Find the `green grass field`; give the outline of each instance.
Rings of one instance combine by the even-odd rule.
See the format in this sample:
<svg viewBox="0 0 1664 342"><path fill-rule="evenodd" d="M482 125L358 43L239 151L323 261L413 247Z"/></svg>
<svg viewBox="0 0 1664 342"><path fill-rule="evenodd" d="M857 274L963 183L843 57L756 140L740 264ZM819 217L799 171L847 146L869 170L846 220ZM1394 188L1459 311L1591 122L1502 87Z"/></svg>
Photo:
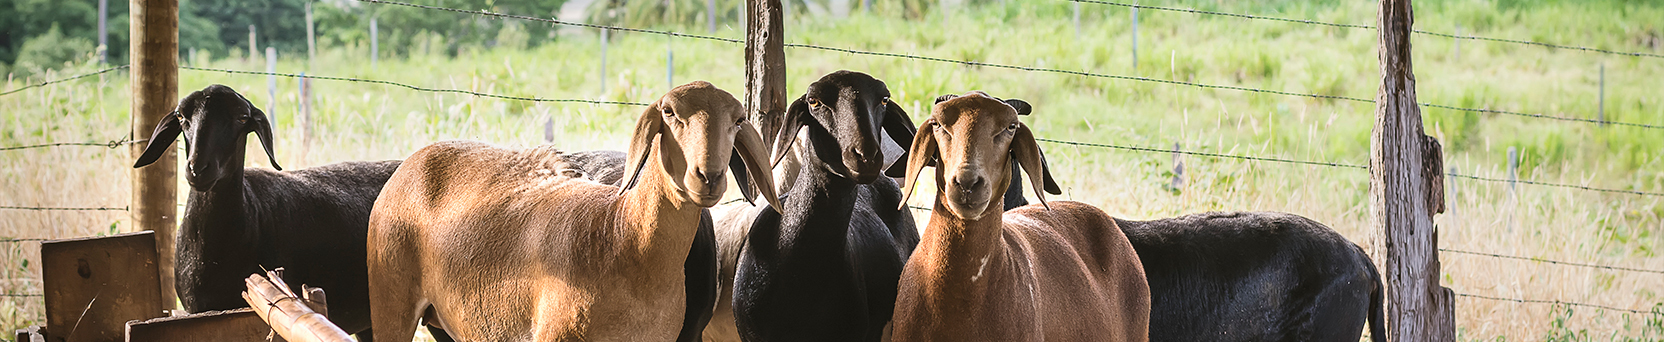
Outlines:
<svg viewBox="0 0 1664 342"><path fill-rule="evenodd" d="M1078 37L1070 23L1070 3L1011 1L998 5L942 10L912 21L888 13L836 19L795 16L788 21L786 42L1304 93L1373 99L1378 83L1374 31L1146 10L1140 12L1138 66L1133 68L1129 10L1085 3ZM1025 120L1041 138L1197 151L1367 165L1373 104L1276 95L787 48L788 84L794 96L820 75L839 69L864 71L884 80L915 120L923 120L935 95L978 90L1031 102L1036 110ZM310 145L305 142L295 79L278 77L276 98L267 94L266 77L181 70L180 95L217 83L233 86L275 118L279 162L290 169L347 160L397 159L440 139L475 139L513 147L541 144L545 121L553 121L554 144L570 150L622 149L639 107L516 101L421 92L385 85L315 80ZM336 44L320 51L309 74L385 80L426 87L530 97L650 102L666 89L666 49L674 50L675 83L705 79L737 95L743 88L743 51L739 44L631 33L614 34L602 76L597 32L578 30L529 49L467 48L456 56L416 53L389 58L369 67L367 42ZM1065 194L1052 197L1092 203L1119 217L1146 219L1217 210L1289 211L1324 222L1373 253L1367 170L1185 156L1185 185L1171 187L1173 155L1042 143ZM1614 121L1664 125L1664 60L1474 41L1417 35L1413 39L1420 102L1579 118L1596 118L1601 65L1605 68L1605 118ZM1442 248L1651 269L1664 269L1664 207L1661 198L1457 179L1447 183L1448 212L1437 217ZM1507 179L1507 149L1519 150L1519 179L1664 193L1664 131L1423 108L1426 130L1445 144L1446 165L1463 174ZM1656 2L1571 4L1459 1L1418 5L1416 29L1540 41L1624 51L1664 54L1664 5ZM1577 302L1641 310L1664 310L1664 276L1444 253L1442 283L1462 294ZM121 140L128 136L128 78L119 72L0 96L0 146ZM129 200L130 152L96 146L0 151L1 206L124 206ZM1459 334L1464 340L1656 340L1664 337L1664 311L1648 315L1589 308L1457 298ZM0 210L0 237L77 237L132 231L126 212ZM1278 2L1250 7L1197 3L1203 9L1372 25L1376 7L1370 2L1307 5ZM40 293L37 243L0 243L0 292ZM40 297L0 298L0 325L9 329L43 322ZM263 71L264 61L202 56L183 65ZM76 64L52 74L6 81L1 90L99 69ZM306 59L284 57L279 72L306 72ZM742 38L740 26L726 25L712 35ZM250 163L268 165L252 143ZM913 196L915 204L929 204L932 194ZM703 33L703 26L663 28Z"/></svg>

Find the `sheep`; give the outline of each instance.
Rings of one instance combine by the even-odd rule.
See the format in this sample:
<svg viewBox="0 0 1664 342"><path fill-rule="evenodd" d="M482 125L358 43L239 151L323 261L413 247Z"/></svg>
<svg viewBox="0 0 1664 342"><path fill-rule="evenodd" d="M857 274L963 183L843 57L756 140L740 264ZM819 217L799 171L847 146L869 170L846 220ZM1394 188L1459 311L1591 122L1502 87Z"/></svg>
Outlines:
<svg viewBox="0 0 1664 342"><path fill-rule="evenodd" d="M1272 212L1214 212L1149 221L1115 220L1135 249L1144 268L1151 292L1150 340L1155 341L1358 341L1367 318L1374 341L1386 341L1382 323L1382 291L1379 273L1363 250L1325 225L1297 215Z"/></svg>
<svg viewBox="0 0 1664 342"><path fill-rule="evenodd" d="M284 267L286 282L324 288L331 292L331 320L341 328L369 340L369 290L365 273L365 234L372 204L401 161L347 162L291 171L244 167L247 133L256 133L274 169L282 170L273 153L272 130L266 114L231 88L215 84L182 98L176 111L167 115L155 130L134 168L153 164L183 133L188 153L186 179L190 188L176 243L175 287L184 310L191 312L227 310L248 306L240 294L245 288L243 281L249 274L262 272L262 267Z"/></svg>
<svg viewBox="0 0 1664 342"><path fill-rule="evenodd" d="M892 338L897 341L1030 340L1111 341L1147 341L1151 294L1136 253L1113 219L1095 207L1074 201L1046 201L1043 193L1061 193L1029 128L1018 121L1018 116L1030 113L1032 106L1021 100L1000 100L979 91L939 101L911 143L903 200L911 195L923 166L936 166L937 199L921 243L905 266L896 303ZM1017 162L1028 175L1040 203L1003 212L1003 201L993 198L1014 179L1005 167Z"/></svg>
<svg viewBox="0 0 1664 342"><path fill-rule="evenodd" d="M726 188L724 173L734 153L745 167L733 170L742 193L777 202L760 137L744 117L739 100L707 82L699 81L673 88L640 115L630 145L622 188L568 176L571 164L550 146L515 151L475 142L452 141L436 143L415 153L394 173L371 213L367 258L370 284L379 291L371 294L372 322L379 339L409 340L419 318L430 318L460 340L670 340L676 337L685 309L684 265L696 232L701 209L717 204Z"/></svg>
<svg viewBox="0 0 1664 342"><path fill-rule="evenodd" d="M1214 212L1148 221L1115 220L1139 256L1151 291L1150 340L1154 341L1357 341L1367 321L1373 341L1384 341L1381 279L1375 266L1361 248L1323 224L1298 215L1272 212ZM1428 206L1433 213L1442 211L1439 165L1424 171L1430 181ZM1005 198L1008 204L1021 199L1019 183L1014 181ZM1428 139L1426 144L1437 154L1437 141ZM1440 160L1435 153L1428 160Z"/></svg>
<svg viewBox="0 0 1664 342"><path fill-rule="evenodd" d="M701 340L701 335L711 320L718 303L719 289L716 238L710 209L702 209L700 223L684 267L687 304L682 328L677 337L678 342L696 342ZM604 150L564 153L559 157L572 165L582 176L603 184L619 186L622 181L626 156L625 152ZM737 162L741 158L731 157L730 162Z"/></svg>
<svg viewBox="0 0 1664 342"><path fill-rule="evenodd" d="M890 94L884 83L866 74L839 70L822 77L789 107L776 140L775 161L785 158L797 132L807 131L798 175L781 202L790 206L772 206L759 212L748 230L733 280L732 310L739 335L746 341L799 340L878 341L892 313L900 270L919 239L911 214L901 204L899 187L883 173L880 131L899 139L911 140L912 124L904 110L888 99Z"/></svg>

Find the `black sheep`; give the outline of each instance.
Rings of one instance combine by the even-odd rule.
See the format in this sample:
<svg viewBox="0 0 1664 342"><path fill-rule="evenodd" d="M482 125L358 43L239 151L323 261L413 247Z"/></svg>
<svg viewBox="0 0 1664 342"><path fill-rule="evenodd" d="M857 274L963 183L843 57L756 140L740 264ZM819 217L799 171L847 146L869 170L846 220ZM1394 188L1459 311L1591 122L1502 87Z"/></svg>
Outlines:
<svg viewBox="0 0 1664 342"><path fill-rule="evenodd" d="M381 189L401 161L347 162L291 171L243 167L247 133L256 133L275 169L281 170L273 155L272 130L266 114L229 87L213 85L182 98L178 108L159 124L134 168L153 164L182 133L185 138L187 157L186 179L190 188L176 243L175 287L185 310L194 313L215 310L226 310L249 306L239 294L245 290L244 279L267 268L283 267L286 282L295 286L303 284L326 289L330 298L330 320L349 333L357 333L368 342L369 315L365 249L368 216Z"/></svg>
<svg viewBox="0 0 1664 342"><path fill-rule="evenodd" d="M1150 341L1357 341L1367 320L1374 341L1385 341L1382 323L1382 290L1379 273L1362 249L1321 223L1293 214L1269 212L1212 212L1151 221L1116 220L1138 254L1145 271L1152 296Z"/></svg>
<svg viewBox="0 0 1664 342"><path fill-rule="evenodd" d="M840 70L823 77L789 107L776 140L775 159L784 158L799 129L807 129L806 146L799 151L802 167L781 202L786 208L764 208L753 221L740 255L734 280L733 313L740 336L747 341L791 340L878 341L892 316L901 269L920 239L910 213L897 209L901 201L900 189L892 179L882 176L884 157L880 149L880 130L887 132L894 141L912 141L913 125L905 112L888 98L890 94L883 82L861 73Z"/></svg>

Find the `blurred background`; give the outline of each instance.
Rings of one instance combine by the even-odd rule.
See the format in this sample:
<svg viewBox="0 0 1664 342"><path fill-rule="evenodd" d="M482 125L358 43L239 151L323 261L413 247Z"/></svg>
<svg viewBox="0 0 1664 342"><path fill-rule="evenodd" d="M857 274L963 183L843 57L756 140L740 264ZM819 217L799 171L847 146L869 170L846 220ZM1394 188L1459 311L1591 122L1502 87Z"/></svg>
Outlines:
<svg viewBox="0 0 1664 342"><path fill-rule="evenodd" d="M887 82L896 100L919 122L937 95L977 90L1033 103L1035 114L1024 118L1040 139L1066 199L1088 202L1122 218L1151 219L1208 211L1268 210L1295 213L1326 223L1373 254L1378 233L1370 230L1367 163L1378 86L1374 1L1232 1L900 0L786 0L788 94L794 97L822 74L841 69L864 71ZM1664 335L1664 96L1664 1L1423 0L1415 2L1414 69L1421 108L1426 130L1444 145L1446 176L1446 213L1437 216L1444 284L1457 292L1457 332L1462 340L1657 341ZM180 1L180 96L215 83L231 86L274 117L278 162L290 169L349 160L399 159L436 140L472 139L508 146L553 144L567 150L623 149L636 114L671 86L704 79L743 98L744 54L743 0L400 0L413 4L680 34L623 31L352 0ZM99 0L0 0L0 148L66 142L97 145L130 140L128 74L120 69L44 86L30 87L128 64L128 2L107 2L107 34L99 37ZM132 231L128 216L130 157L125 149L80 145L0 149L0 239L0 259L0 329L41 324L38 239L104 235ZM1560 45L1556 46L1452 37L1474 36ZM912 201L926 208L935 196L923 193ZM250 166L267 167L266 158L249 158Z"/></svg>

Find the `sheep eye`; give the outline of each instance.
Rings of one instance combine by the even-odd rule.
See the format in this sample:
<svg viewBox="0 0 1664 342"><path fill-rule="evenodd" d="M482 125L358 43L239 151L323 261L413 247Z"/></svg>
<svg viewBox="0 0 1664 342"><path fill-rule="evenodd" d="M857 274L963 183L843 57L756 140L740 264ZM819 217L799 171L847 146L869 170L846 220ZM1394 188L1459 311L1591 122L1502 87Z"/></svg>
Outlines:
<svg viewBox="0 0 1664 342"><path fill-rule="evenodd" d="M811 98L807 100L808 103L811 108L815 108L820 106L820 101L819 103L818 99Z"/></svg>
<svg viewBox="0 0 1664 342"><path fill-rule="evenodd" d="M667 117L671 117L675 116L674 110L668 107L665 107L661 109L662 113Z"/></svg>
<svg viewBox="0 0 1664 342"><path fill-rule="evenodd" d="M1016 130L1018 127L1018 123L1012 123L1005 129L1012 131Z"/></svg>

